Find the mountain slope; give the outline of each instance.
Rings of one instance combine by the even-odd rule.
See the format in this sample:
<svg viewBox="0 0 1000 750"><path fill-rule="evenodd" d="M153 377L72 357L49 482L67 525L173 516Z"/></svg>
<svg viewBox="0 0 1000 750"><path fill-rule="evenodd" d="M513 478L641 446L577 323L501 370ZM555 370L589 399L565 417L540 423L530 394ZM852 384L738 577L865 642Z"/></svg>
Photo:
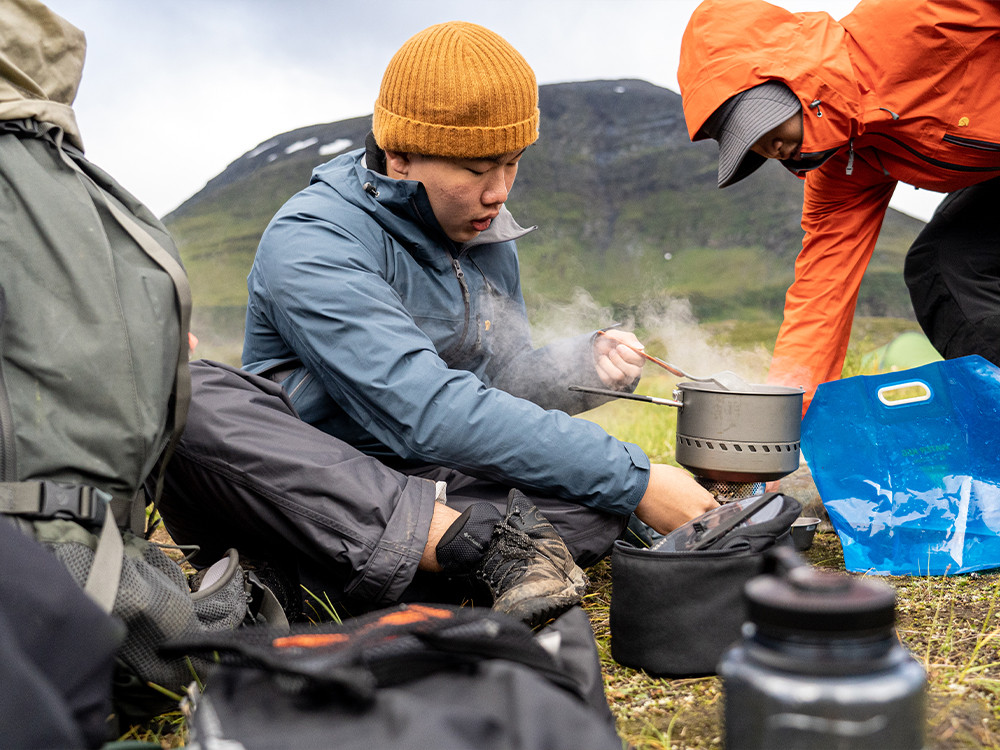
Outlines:
<svg viewBox="0 0 1000 750"><path fill-rule="evenodd" d="M716 188L716 143L691 143L686 133L679 94L642 81L622 80L557 84L540 87L541 137L523 159L508 205L521 224L540 228L519 242L525 293L529 306L569 300L582 287L601 305L624 311L665 296L687 297L700 320L753 319L778 320L801 240L799 224L803 183L771 163L737 185L722 191ZM245 300L245 281L259 237L270 218L286 199L307 184L313 167L344 151L362 146L371 118L363 117L307 127L281 134L244 155L163 220L179 242L199 311L229 310L230 322L237 326ZM890 210L859 301L859 314L912 318L901 270L904 251L923 223Z"/></svg>

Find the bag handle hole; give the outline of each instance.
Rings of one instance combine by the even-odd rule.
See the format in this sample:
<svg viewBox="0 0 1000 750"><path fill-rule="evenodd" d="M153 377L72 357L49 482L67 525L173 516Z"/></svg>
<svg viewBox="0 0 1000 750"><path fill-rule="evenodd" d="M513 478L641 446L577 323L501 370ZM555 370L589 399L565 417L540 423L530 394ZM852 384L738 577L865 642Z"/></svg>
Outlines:
<svg viewBox="0 0 1000 750"><path fill-rule="evenodd" d="M889 407L900 406L928 401L933 397L933 393L927 383L921 380L914 380L885 386L878 389L877 395L882 404Z"/></svg>

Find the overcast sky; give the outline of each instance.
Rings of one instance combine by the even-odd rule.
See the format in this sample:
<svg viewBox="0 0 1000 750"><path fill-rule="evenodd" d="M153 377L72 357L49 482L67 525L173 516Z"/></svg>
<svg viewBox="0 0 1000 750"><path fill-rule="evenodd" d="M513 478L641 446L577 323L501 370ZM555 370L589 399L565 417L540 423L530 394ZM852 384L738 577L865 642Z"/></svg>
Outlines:
<svg viewBox="0 0 1000 750"><path fill-rule="evenodd" d="M681 34L697 1L691 0L220 0L47 0L48 6L85 32L88 40L87 60L75 108L88 156L161 216L178 206L234 160L272 136L301 127L370 114L385 65L405 40L430 24L461 19L489 27L509 40L534 68L540 84L599 79L638 78L677 91L676 72ZM892 205L920 218L928 218L941 195L903 187L898 190ZM778 1L792 11L825 10L838 19L854 8L855 0Z"/></svg>

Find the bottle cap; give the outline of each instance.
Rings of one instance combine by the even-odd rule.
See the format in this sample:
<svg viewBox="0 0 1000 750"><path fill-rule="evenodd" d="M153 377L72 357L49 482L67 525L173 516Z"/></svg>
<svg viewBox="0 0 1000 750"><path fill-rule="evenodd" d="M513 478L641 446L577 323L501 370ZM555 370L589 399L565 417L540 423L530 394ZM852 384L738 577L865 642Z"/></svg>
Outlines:
<svg viewBox="0 0 1000 750"><path fill-rule="evenodd" d="M803 634L823 634L830 637L855 637L891 631L895 622L895 590L881 581L855 578L841 573L819 570L803 565L772 575L761 575L748 582L745 589L749 619L761 631L797 632Z"/></svg>

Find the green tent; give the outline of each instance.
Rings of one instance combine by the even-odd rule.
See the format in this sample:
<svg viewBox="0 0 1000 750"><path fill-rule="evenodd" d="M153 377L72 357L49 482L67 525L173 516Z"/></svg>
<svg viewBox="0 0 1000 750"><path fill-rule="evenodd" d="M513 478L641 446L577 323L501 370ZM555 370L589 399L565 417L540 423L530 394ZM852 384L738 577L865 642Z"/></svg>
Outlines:
<svg viewBox="0 0 1000 750"><path fill-rule="evenodd" d="M923 333L910 331L902 333L889 343L865 355L862 360L862 367L865 371L878 373L904 370L920 366L943 359Z"/></svg>

